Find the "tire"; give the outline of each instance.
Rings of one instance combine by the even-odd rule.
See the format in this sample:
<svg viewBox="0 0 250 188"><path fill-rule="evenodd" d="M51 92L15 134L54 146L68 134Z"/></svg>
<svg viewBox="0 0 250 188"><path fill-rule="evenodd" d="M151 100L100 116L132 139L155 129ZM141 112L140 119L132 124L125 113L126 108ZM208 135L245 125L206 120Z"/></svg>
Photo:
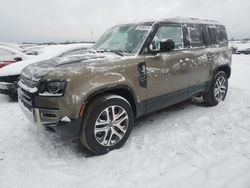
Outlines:
<svg viewBox="0 0 250 188"><path fill-rule="evenodd" d="M227 93L228 87L228 79L226 73L223 71L219 71L214 77L211 84L209 89L208 92L204 93L203 95L203 99L206 104L210 106L214 106L218 104L220 101L224 101L225 98Z"/></svg>
<svg viewBox="0 0 250 188"><path fill-rule="evenodd" d="M109 94L95 98L89 105L87 108L85 116L83 120L83 124L81 133L80 137L81 143L85 146L92 152L97 155L104 154L112 150L121 148L127 140L131 132L134 125L134 115L133 110L130 104L126 99L122 97L117 95L113 95Z"/></svg>

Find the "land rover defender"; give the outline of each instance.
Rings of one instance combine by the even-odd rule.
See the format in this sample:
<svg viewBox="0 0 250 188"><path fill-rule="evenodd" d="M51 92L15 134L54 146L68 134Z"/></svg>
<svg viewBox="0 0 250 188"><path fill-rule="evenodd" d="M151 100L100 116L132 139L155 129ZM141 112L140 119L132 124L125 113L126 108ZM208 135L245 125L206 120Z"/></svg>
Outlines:
<svg viewBox="0 0 250 188"><path fill-rule="evenodd" d="M92 48L85 53L57 58L28 66L22 72L18 87L19 102L26 115L36 124L53 129L60 134L80 138L82 144L95 154L104 154L111 150L120 148L127 140L133 127L135 119L144 115L199 95L203 96L204 102L211 106L216 105L226 97L228 86L228 82L231 72L231 52L228 46L227 36L225 27L216 21L187 18L174 18L169 19L136 23L115 26L107 31L103 35Z"/></svg>

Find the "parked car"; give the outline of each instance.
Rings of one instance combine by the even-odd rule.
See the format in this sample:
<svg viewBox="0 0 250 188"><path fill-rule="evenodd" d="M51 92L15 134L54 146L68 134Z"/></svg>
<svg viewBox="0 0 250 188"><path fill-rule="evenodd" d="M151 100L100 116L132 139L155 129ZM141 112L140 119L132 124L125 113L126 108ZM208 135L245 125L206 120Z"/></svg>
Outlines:
<svg viewBox="0 0 250 188"><path fill-rule="evenodd" d="M236 51L236 54L247 54L245 55L250 54L250 48L246 48L244 49L240 49Z"/></svg>
<svg viewBox="0 0 250 188"><path fill-rule="evenodd" d="M228 82L231 72L231 51L228 45L225 27L216 21L193 19L184 19L176 18L115 26L107 31L89 51L81 55L71 55L50 60L45 63L26 67L22 72L18 90L19 102L26 115L36 124L50 128L61 134L81 139L82 144L95 154L104 154L111 150L120 148L127 140L134 125L134 119L198 95L202 95L205 103L212 106L216 105L225 99L228 88Z"/></svg>
<svg viewBox="0 0 250 188"><path fill-rule="evenodd" d="M43 50L47 49L45 48L49 46L47 45L31 45L27 46L22 46L22 48L33 53L35 55L40 55L43 51Z"/></svg>
<svg viewBox="0 0 250 188"><path fill-rule="evenodd" d="M232 54L237 54L237 48L232 46L231 47Z"/></svg>
<svg viewBox="0 0 250 188"><path fill-rule="evenodd" d="M0 46L2 46L10 48L23 53L27 55L35 55L32 51L25 49L21 48L18 44L14 43L6 43L0 42Z"/></svg>
<svg viewBox="0 0 250 188"><path fill-rule="evenodd" d="M30 58L30 57L23 53L13 49L7 47L1 46L0 47L0 70L3 67L16 62L25 60Z"/></svg>
<svg viewBox="0 0 250 188"><path fill-rule="evenodd" d="M47 61L50 59L57 57L64 56L65 54L80 50L85 50L91 46L93 44L89 44L85 43L87 44L80 44L60 45L48 46L44 51L44 52L39 55L21 62L9 65L0 69L0 93L9 95L12 99L16 99L17 97L17 83L22 69L29 65L33 64L38 62L42 64L42 63Z"/></svg>

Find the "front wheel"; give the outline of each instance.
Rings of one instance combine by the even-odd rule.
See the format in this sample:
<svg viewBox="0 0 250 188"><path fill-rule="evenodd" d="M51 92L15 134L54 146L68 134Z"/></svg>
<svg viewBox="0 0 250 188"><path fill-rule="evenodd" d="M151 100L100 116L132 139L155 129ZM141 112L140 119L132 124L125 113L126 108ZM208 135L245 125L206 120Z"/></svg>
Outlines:
<svg viewBox="0 0 250 188"><path fill-rule="evenodd" d="M219 102L224 100L226 96L228 88L228 79L226 73L222 71L220 71L215 75L213 79L210 87L208 92L204 94L203 95L203 99L205 103L211 106L214 106L218 104Z"/></svg>
<svg viewBox="0 0 250 188"><path fill-rule="evenodd" d="M125 143L129 136L131 132L132 128L134 124L134 116L133 111L129 102L124 98L120 96L116 95L106 95L94 99L87 109L87 111L83 122L83 126L81 134L81 140L83 144L95 154L104 154L113 149L118 149Z"/></svg>

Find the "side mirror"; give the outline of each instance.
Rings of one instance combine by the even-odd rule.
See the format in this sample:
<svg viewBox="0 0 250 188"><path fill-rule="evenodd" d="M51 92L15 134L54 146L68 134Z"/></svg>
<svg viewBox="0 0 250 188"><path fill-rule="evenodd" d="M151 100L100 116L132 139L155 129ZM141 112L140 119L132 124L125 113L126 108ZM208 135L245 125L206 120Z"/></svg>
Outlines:
<svg viewBox="0 0 250 188"><path fill-rule="evenodd" d="M149 47L150 51L154 54L160 53L163 52L169 52L173 50L174 50L175 46L175 42L171 39L163 39L159 41L155 40L153 40Z"/></svg>
<svg viewBox="0 0 250 188"><path fill-rule="evenodd" d="M22 58L20 57L15 57L14 60L17 61L22 61Z"/></svg>
<svg viewBox="0 0 250 188"><path fill-rule="evenodd" d="M175 42L171 39L163 39L165 40L161 40L160 43L160 52L169 52L174 50L175 46Z"/></svg>

